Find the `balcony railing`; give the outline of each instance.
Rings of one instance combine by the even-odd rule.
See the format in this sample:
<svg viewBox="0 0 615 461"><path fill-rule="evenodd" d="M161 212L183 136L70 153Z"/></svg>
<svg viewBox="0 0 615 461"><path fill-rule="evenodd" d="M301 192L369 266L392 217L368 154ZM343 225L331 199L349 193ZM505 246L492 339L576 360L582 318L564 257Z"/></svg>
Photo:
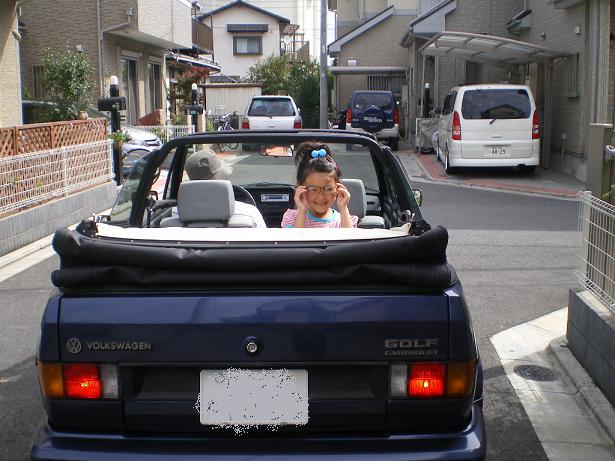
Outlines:
<svg viewBox="0 0 615 461"><path fill-rule="evenodd" d="M193 45L200 51L205 52L213 52L213 32L211 28L205 24L199 21L193 19L192 24L192 41Z"/></svg>

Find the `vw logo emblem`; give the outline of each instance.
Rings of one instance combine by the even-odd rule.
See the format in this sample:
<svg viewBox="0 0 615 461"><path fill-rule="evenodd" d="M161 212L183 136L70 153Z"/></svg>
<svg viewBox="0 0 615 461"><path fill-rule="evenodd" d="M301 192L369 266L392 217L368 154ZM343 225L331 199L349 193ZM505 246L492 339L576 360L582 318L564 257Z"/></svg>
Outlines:
<svg viewBox="0 0 615 461"><path fill-rule="evenodd" d="M82 348L81 341L77 338L72 338L67 341L66 346L67 351L73 354L76 354L80 352Z"/></svg>

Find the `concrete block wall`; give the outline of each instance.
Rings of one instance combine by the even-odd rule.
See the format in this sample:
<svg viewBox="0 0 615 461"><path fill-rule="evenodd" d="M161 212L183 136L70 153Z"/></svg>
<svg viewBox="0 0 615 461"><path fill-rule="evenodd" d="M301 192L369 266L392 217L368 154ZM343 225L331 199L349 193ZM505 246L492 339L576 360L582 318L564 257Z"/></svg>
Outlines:
<svg viewBox="0 0 615 461"><path fill-rule="evenodd" d="M567 336L569 348L610 402L615 405L615 314L609 310L603 305L588 291L577 292L571 289L569 293Z"/></svg>
<svg viewBox="0 0 615 461"><path fill-rule="evenodd" d="M19 57L19 42L13 31L17 31L17 22L15 0L5 0L0 8L0 127L5 127L19 125L21 124L21 111Z"/></svg>
<svg viewBox="0 0 615 461"><path fill-rule="evenodd" d="M44 237L54 232L61 227L69 226L89 217L94 213L99 213L111 207L117 196L117 188L115 183L110 182L63 198L57 199L7 217L0 219L0 256L7 254Z"/></svg>

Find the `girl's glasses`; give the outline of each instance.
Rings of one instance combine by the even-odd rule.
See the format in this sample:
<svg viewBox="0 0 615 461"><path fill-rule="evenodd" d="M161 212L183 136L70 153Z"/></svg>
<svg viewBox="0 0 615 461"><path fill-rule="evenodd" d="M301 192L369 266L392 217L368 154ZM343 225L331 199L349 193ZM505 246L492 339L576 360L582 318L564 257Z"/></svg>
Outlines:
<svg viewBox="0 0 615 461"><path fill-rule="evenodd" d="M322 192L323 192L327 195L331 195L335 193L336 191L336 187L334 186L306 186L308 193L314 194L318 194Z"/></svg>

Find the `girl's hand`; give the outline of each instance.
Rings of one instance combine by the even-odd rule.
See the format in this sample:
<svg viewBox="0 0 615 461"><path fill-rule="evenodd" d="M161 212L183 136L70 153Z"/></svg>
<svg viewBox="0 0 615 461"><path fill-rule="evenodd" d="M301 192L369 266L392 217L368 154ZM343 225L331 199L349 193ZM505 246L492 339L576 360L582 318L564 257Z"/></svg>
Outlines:
<svg viewBox="0 0 615 461"><path fill-rule="evenodd" d="M348 208L348 205L351 197L350 193L346 187L341 183L337 183L337 203L339 211L341 211Z"/></svg>
<svg viewBox="0 0 615 461"><path fill-rule="evenodd" d="M295 206L299 212L306 212L308 208L307 193L307 188L301 185L296 188L294 198Z"/></svg>

